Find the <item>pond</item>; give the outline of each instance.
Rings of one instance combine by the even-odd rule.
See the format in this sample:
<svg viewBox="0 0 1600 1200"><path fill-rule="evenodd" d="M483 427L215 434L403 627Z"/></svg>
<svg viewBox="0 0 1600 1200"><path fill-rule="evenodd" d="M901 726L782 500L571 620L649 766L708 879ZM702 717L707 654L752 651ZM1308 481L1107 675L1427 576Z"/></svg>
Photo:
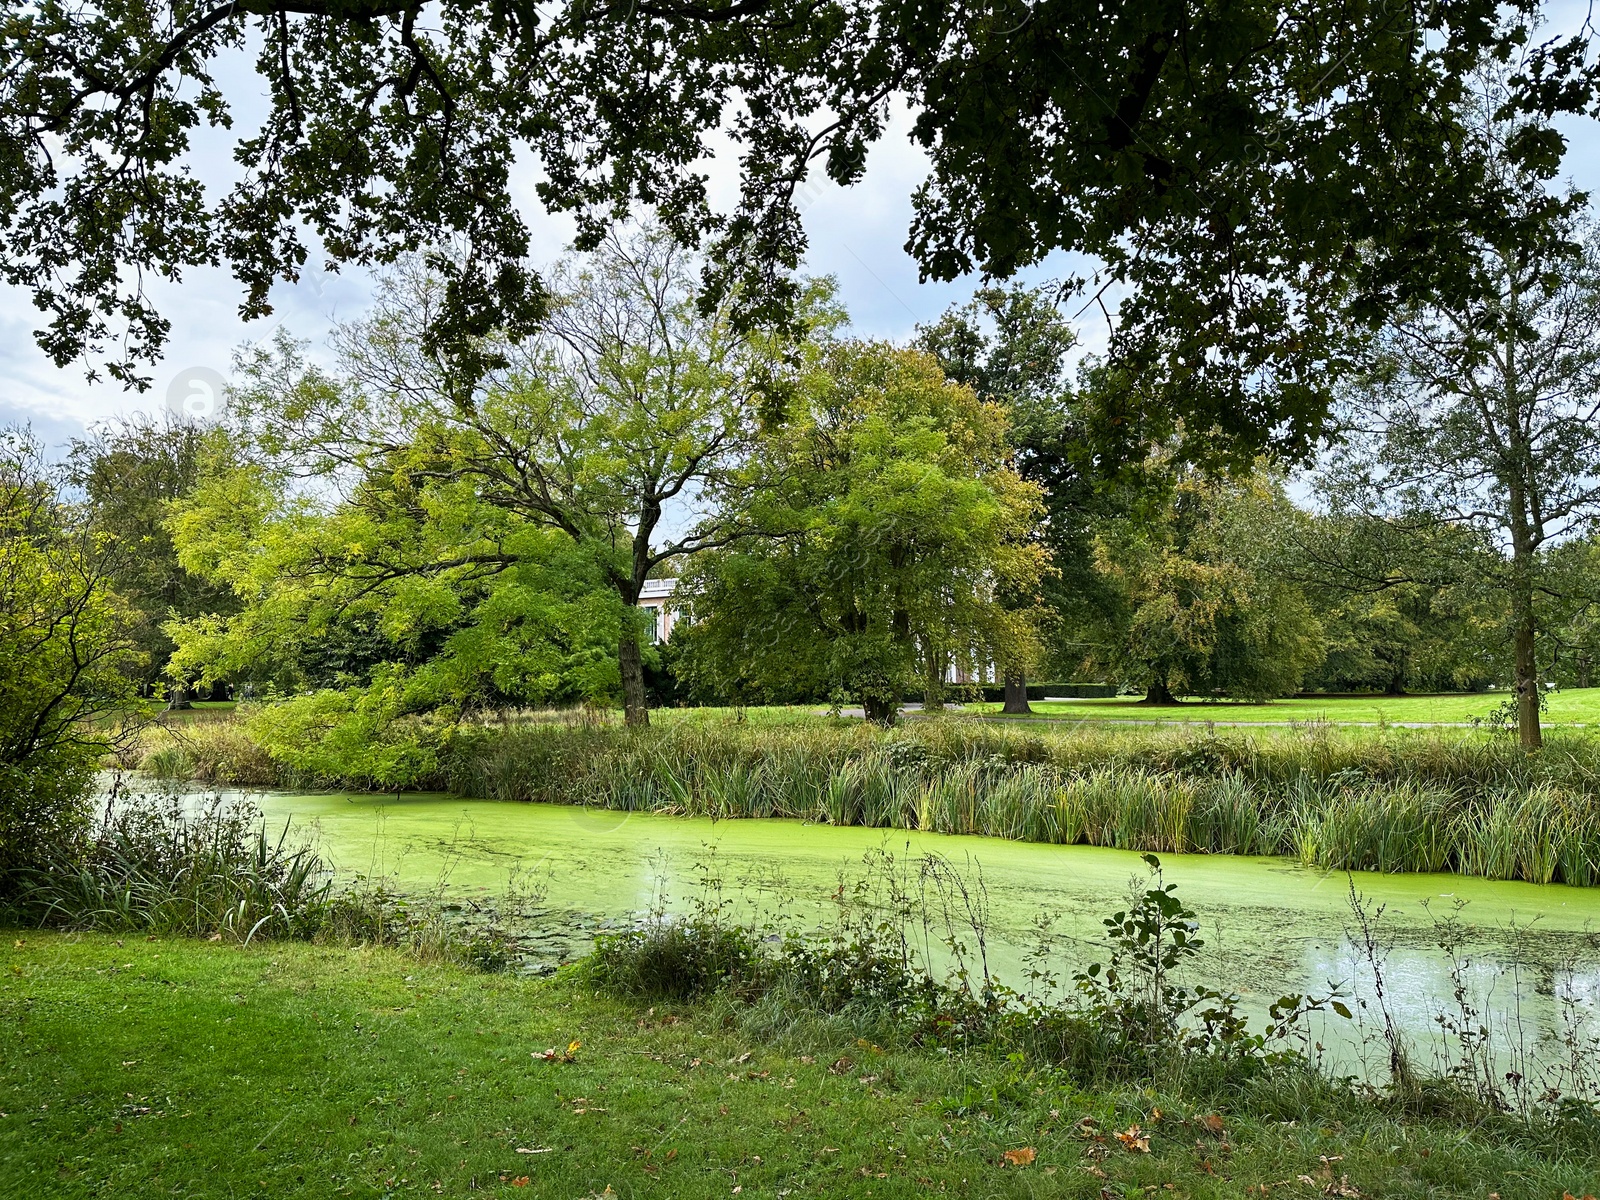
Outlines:
<svg viewBox="0 0 1600 1200"><path fill-rule="evenodd" d="M814 926L831 920L839 887L864 876L864 855L886 849L903 865L925 855L940 855L985 894L989 964L1002 979L1018 981L1040 917L1051 916L1061 936L1055 960L1062 977L1105 955L1098 942L1101 918L1123 905L1133 880L1148 873L1138 854L1109 849L763 820L722 821L549 805L476 801L438 795L270 794L253 797L272 823L286 822L309 834L343 877L385 878L400 891L447 893L459 899L501 896L509 885L537 888L575 936L551 942L553 955L581 953L585 934L599 923L622 923L647 910L663 890L673 910L691 905L709 867L740 916ZM1316 1034L1342 1058L1379 1053L1369 1040L1379 1022L1370 963L1352 938L1351 888L1368 898L1369 913L1380 905L1387 1003L1398 1022L1416 1043L1438 1046L1440 1013L1457 1013L1457 983L1485 1014L1504 1055L1509 1045L1555 1053L1562 1036L1586 1036L1600 984L1600 890L1489 881L1453 875L1353 875L1308 869L1286 859L1164 854L1165 877L1199 916L1206 944L1200 972L1209 985L1238 992L1256 1013L1282 994L1342 988L1358 1011L1368 1002L1361 1028L1332 1017ZM1439 949L1439 925L1454 912L1465 928L1465 943L1453 956Z"/></svg>

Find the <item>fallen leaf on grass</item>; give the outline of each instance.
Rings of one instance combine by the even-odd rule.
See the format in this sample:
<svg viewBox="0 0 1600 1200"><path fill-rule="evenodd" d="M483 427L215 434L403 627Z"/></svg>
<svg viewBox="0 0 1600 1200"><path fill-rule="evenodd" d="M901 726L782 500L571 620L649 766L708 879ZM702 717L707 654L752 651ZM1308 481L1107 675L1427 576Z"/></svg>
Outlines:
<svg viewBox="0 0 1600 1200"><path fill-rule="evenodd" d="M1116 1132L1115 1136L1125 1149L1131 1152L1150 1153L1149 1136L1143 1132L1139 1125L1133 1124L1126 1131Z"/></svg>
<svg viewBox="0 0 1600 1200"><path fill-rule="evenodd" d="M1347 1176L1341 1176L1338 1181L1327 1182L1322 1188L1322 1194L1326 1196L1345 1198L1349 1200L1358 1200L1362 1195L1359 1190L1349 1183ZM1308 1175L1300 1175L1297 1180L1303 1184L1315 1187L1321 1182Z"/></svg>
<svg viewBox="0 0 1600 1200"><path fill-rule="evenodd" d="M1198 1119L1198 1123L1203 1130L1215 1136L1220 1136L1224 1131L1225 1125L1223 1119L1219 1114L1213 1113Z"/></svg>
<svg viewBox="0 0 1600 1200"><path fill-rule="evenodd" d="M1032 1147L1023 1147L1003 1152L1002 1157L1004 1164L1015 1167L1031 1165L1036 1159L1036 1150Z"/></svg>
<svg viewBox="0 0 1600 1200"><path fill-rule="evenodd" d="M539 1061L570 1063L574 1062L576 1053L581 1047L581 1041L575 1039L569 1043L564 1052L554 1047L542 1052L533 1052L532 1057Z"/></svg>
<svg viewBox="0 0 1600 1200"><path fill-rule="evenodd" d="M511 1179L511 1186L520 1188L529 1186L531 1182L530 1176L521 1176Z"/></svg>

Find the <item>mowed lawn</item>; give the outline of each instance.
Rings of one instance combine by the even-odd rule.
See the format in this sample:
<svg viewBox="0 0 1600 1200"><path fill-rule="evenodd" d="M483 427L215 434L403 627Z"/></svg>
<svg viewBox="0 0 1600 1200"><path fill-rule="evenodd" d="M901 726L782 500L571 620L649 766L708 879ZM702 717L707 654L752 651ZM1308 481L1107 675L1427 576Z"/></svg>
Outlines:
<svg viewBox="0 0 1600 1200"><path fill-rule="evenodd" d="M1282 722L1320 720L1354 723L1421 723L1462 724L1487 716L1507 699L1507 691L1483 693L1403 696L1334 696L1277 700L1265 703L1190 700L1174 706L1149 706L1134 697L1029 702L1034 714L1040 717L1194 722L1257 721ZM1600 688L1561 690L1550 695L1543 720L1551 726L1600 725ZM968 712L999 714L1000 703L967 706Z"/></svg>
<svg viewBox="0 0 1600 1200"><path fill-rule="evenodd" d="M1163 1196L1235 1200L1242 1195L1404 1197L1501 1196L1503 1200L1550 1200L1600 1180L1600 1158L1593 1150L1553 1153L1523 1135L1443 1122L1400 1122L1364 1106L1336 1113L1299 1108L1293 1088L1255 1115L1138 1090L1117 1096L1082 1094L1053 1073L1010 1064L995 1054L882 1048L842 1027L762 1025L760 1009L650 1008L598 998L575 983L486 976L379 951L6 932L0 947L0 1196L44 1200L72 1197L682 1197Z"/></svg>

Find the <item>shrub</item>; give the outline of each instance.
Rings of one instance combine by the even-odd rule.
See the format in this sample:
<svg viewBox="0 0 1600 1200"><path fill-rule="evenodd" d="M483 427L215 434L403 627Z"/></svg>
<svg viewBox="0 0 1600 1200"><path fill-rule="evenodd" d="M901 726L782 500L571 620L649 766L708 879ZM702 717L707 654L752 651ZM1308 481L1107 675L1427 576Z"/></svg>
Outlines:
<svg viewBox="0 0 1600 1200"><path fill-rule="evenodd" d="M659 914L640 928L598 937L594 952L585 965L586 975L594 984L622 997L644 1000L686 1000L702 998L722 989L760 992L773 973L755 934L702 916L679 921Z"/></svg>

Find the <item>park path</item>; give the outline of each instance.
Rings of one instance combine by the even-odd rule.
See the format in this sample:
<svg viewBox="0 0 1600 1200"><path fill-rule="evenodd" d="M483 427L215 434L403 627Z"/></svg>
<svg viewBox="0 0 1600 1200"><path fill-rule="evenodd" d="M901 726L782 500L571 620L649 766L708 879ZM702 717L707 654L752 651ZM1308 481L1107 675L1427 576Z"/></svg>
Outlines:
<svg viewBox="0 0 1600 1200"><path fill-rule="evenodd" d="M1127 717L1039 714L1031 716L1015 716L996 713L974 714L984 720L1016 724L1075 724L1163 726L1209 725L1226 728L1289 728L1306 724L1308 719L1257 720L1219 719L1200 717ZM1434 728L1465 729L1477 728L1470 722L1382 721L1366 721L1339 720L1334 723L1344 727L1426 729ZM922 704L909 702L901 710L908 717L922 716ZM841 716L865 719L864 710L859 707L845 707L840 710ZM1586 728L1586 722L1561 722L1568 728ZM962 705L948 705L951 710L962 712ZM819 710L819 715L826 715L826 710Z"/></svg>

